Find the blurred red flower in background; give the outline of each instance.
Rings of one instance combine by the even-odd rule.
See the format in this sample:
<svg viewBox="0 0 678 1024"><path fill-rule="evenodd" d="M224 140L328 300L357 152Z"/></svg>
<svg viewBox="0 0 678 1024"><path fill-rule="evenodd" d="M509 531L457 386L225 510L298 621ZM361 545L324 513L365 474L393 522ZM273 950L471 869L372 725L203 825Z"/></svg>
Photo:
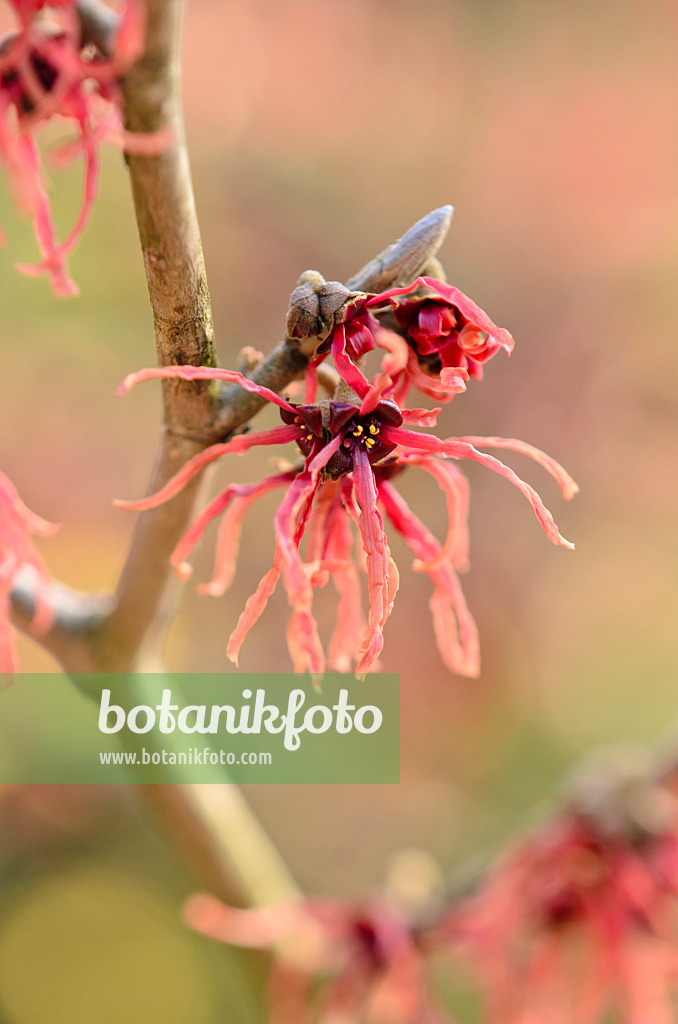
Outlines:
<svg viewBox="0 0 678 1024"><path fill-rule="evenodd" d="M298 1024L311 1019L336 1024L363 1021L373 1024L429 1024L443 1017L433 1003L427 984L422 953L417 945L416 935L402 911L392 903L374 900L360 907L333 901L312 899L300 903L249 910L234 909L203 893L190 898L185 907L185 918L194 929L211 938L234 945L276 950L269 988L271 1024Z"/></svg>
<svg viewBox="0 0 678 1024"><path fill-rule="evenodd" d="M487 1024L534 1024L547 1020L556 1024L597 1024L615 1009L628 1024L668 1024L675 1019L673 999L678 981L678 830L674 810L673 821L655 835L641 838L606 834L594 822L576 814L559 819L529 836L493 868L477 894L452 913L445 928L454 949L470 959L477 971L485 995Z"/></svg>
<svg viewBox="0 0 678 1024"><path fill-rule="evenodd" d="M49 574L32 543L32 535L51 535L58 527L47 522L30 511L21 500L13 484L4 474L0 473L0 673L11 674L16 670L15 633L11 623L11 592L21 573L29 574L34 596L35 606L33 622L33 629L38 632L48 629L53 618L47 592L50 580Z"/></svg>
<svg viewBox="0 0 678 1024"><path fill-rule="evenodd" d="M98 147L103 138L114 142L130 150L155 153L167 143L162 135L131 135L122 131L121 96L117 82L141 53L144 34L143 4L138 0L128 0L115 33L111 56L105 57L83 43L81 27L74 0L57 0L48 4L39 0L9 0L18 17L19 29L6 35L0 43L0 159L5 167L18 210L31 217L42 260L36 264L19 266L28 275L48 274L55 294L62 296L77 294L78 290L68 271L67 260L85 230L97 193L99 169ZM82 205L72 229L61 243L57 238L36 136L39 129L56 118L64 118L76 125L77 138L58 147L51 155L53 165L65 166L82 153L85 165Z"/></svg>

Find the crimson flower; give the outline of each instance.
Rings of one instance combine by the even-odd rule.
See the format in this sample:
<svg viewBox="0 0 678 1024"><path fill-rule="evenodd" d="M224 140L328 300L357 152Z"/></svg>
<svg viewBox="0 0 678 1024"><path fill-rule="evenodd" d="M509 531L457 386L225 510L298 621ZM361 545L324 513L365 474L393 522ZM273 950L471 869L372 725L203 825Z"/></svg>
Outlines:
<svg viewBox="0 0 678 1024"><path fill-rule="evenodd" d="M496 326L474 302L455 287L428 277L422 277L414 285L425 289L424 294L411 295L412 289L396 288L383 293L379 299L389 299L396 319L416 353L418 360L428 373L444 375L452 369L466 369L470 376L482 379L482 364L491 358L502 348L510 355L515 344L509 332Z"/></svg>
<svg viewBox="0 0 678 1024"><path fill-rule="evenodd" d="M34 265L19 265L23 272L30 275L48 274L55 294L63 296L77 294L78 289L68 272L67 259L86 228L97 193L99 170L99 143L105 138L131 151L157 153L168 141L161 133L146 135L123 133L118 80L140 54L144 32L142 0L128 0L115 37L114 51L110 59L92 55L82 44L80 24L74 0L10 0L20 23L17 31L6 35L0 43L0 160L4 164L19 211L31 217L42 260ZM60 116L76 126L77 138L60 146L51 156L55 166L64 166L82 154L85 168L82 204L71 232L59 243L44 180L36 134L42 126ZM42 17L42 9L50 7L50 22Z"/></svg>
<svg viewBox="0 0 678 1024"><path fill-rule="evenodd" d="M221 380L236 382L279 406L284 425L269 431L240 435L197 454L156 494L138 501L117 502L118 506L139 511L156 507L176 495L204 466L229 453L242 454L254 446L295 442L305 458L302 466L252 484L231 486L215 497L197 518L177 546L170 560L182 575L191 572L185 561L213 518L224 513L218 544L215 575L206 590L220 594L231 581L243 513L258 496L280 486L288 490L274 517L276 546L273 564L246 605L228 644L228 655L236 664L242 641L261 615L281 576L292 611L287 630L288 645L296 671L320 675L325 669L325 657L312 611L313 591L333 578L340 600L338 623L330 648L330 667L344 672L354 659L358 677L375 668L383 646L383 628L393 606L399 580L386 537L382 512L406 541L415 556L415 569L428 573L434 588L431 606L439 649L449 669L471 677L479 673L478 633L462 593L457 573L467 566L467 486L458 469L443 460L470 459L481 463L513 483L531 504L544 531L553 543L569 547L535 491L499 460L478 450L475 446L511 449L533 458L556 479L567 499L578 489L564 469L539 450L517 440L489 437L440 438L408 429L402 424L433 426L438 410L407 410L382 397L391 379L388 366L370 382L352 362L348 380L355 402L326 401L296 406L234 371L186 366L147 369L128 376L119 390L120 395L142 380L178 377L185 380ZM451 523L446 541L440 545L409 508L393 486L392 478L412 464L431 473L445 494ZM358 525L368 583L369 613L366 624L360 610L359 576L352 556L351 523ZM308 527L308 542L304 559L299 548Z"/></svg>
<svg viewBox="0 0 678 1024"><path fill-rule="evenodd" d="M15 635L11 622L11 592L21 573L29 573L35 596L34 631L40 632L50 628L52 614L47 592L50 580L48 572L32 544L32 535L50 535L58 528L32 513L21 500L14 486L6 476L0 473L0 674L12 674L16 669Z"/></svg>
<svg viewBox="0 0 678 1024"><path fill-rule="evenodd" d="M678 893L678 827L675 821L661 833L638 842L602 833L592 822L574 814L547 825L524 840L492 870L478 893L452 914L445 929L455 948L468 956L477 969L486 997L487 1024L593 1024L608 1019L608 1012L618 1010L626 1024L669 1024L675 1019L670 990L675 993L678 974L678 934L676 930L676 897Z"/></svg>
<svg viewBox="0 0 678 1024"><path fill-rule="evenodd" d="M491 358L502 348L510 355L515 344L508 331L495 325L483 310L457 288L429 277L421 277L408 287L391 289L372 296L358 296L349 304L345 321L336 327L319 352L331 351L341 377L360 394L366 380L357 367L363 356L377 346L388 351L379 385L382 394L403 405L411 386L437 401L448 401L456 394L464 390L469 376L482 379L482 364ZM398 334L382 324L378 318L385 315L386 310L391 311L399 329Z"/></svg>
<svg viewBox="0 0 678 1024"><path fill-rule="evenodd" d="M207 894L197 894L186 903L185 918L194 929L211 938L234 945L277 951L270 979L270 1024L294 1024L311 1019L336 1024L364 1021L369 1024L429 1024L441 1018L427 990L422 953L418 947L415 933L401 911L393 904L374 900L359 908L327 900L306 900L301 903L249 910L232 909ZM321 982L319 990L312 984L316 978Z"/></svg>

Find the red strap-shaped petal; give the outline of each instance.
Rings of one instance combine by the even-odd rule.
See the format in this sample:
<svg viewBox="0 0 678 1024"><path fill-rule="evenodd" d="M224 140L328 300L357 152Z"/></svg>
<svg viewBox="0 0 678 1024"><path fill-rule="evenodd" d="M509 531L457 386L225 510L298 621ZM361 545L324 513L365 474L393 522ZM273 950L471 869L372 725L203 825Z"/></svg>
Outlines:
<svg viewBox="0 0 678 1024"><path fill-rule="evenodd" d="M133 387L141 382L154 379L172 379L176 378L191 381L219 380L238 384L246 390L256 394L265 399L290 412L295 413L295 407L273 391L257 384L240 372L221 368L186 366L153 367L129 374L115 392L118 397L122 397Z"/></svg>

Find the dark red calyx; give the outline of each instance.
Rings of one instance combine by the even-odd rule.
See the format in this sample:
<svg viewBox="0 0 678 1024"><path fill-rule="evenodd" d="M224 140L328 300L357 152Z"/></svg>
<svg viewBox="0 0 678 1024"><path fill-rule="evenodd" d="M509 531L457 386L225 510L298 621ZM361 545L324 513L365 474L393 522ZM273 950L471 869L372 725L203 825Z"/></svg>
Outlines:
<svg viewBox="0 0 678 1024"><path fill-rule="evenodd" d="M361 446L367 454L370 464L389 465L395 460L387 458L397 445L384 440L381 435L382 426L399 426L403 421L401 411L395 403L382 400L372 412L360 416L358 407L349 403L334 402L294 407L294 411L281 409L282 422L300 427L300 435L296 441L303 454L307 456L341 435L342 439L340 448L332 455L324 470L326 476L337 479L353 471L353 456L356 446Z"/></svg>

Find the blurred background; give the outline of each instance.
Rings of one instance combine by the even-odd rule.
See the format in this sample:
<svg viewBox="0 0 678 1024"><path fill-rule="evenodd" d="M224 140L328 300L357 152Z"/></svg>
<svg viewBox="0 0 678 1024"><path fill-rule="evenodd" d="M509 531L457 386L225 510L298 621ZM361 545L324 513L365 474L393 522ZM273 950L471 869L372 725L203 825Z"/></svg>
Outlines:
<svg viewBox="0 0 678 1024"><path fill-rule="evenodd" d="M676 604L678 487L676 418L678 225L678 10L672 0L540 0L294 0L189 0L186 25L184 78L187 128L222 365L233 366L243 344L267 350L281 338L289 292L307 267L343 280L430 209L451 202L457 210L442 256L447 275L517 339L510 361L501 353L440 418L442 433L518 436L562 460L582 489L568 506L549 477L517 455L506 459L538 489L576 553L550 546L521 495L493 474L471 465L471 570L463 585L481 634L483 672L476 681L452 677L439 662L428 609L429 587L397 539L392 548L401 569L401 589L387 629L383 668L402 674L402 784L397 787L250 787L247 794L305 891L354 898L380 882L392 853L404 846L424 847L448 870L476 854L496 851L547 803L557 780L589 749L614 741L661 741L678 715ZM177 913L194 884L133 795L121 789L46 787L0 790L0 1021L4 1024L120 1024L217 1024L261 1019L261 986L245 958L188 934ZM153 363L152 327L124 164L118 152L107 151L95 217L71 265L83 293L78 300L54 300L46 281L23 278L12 264L36 257L30 227L16 218L3 188L0 219L10 244L0 252L0 332L3 366L0 464L33 510L64 525L41 549L55 575L79 588L113 587L134 520L110 499L142 495L151 466L159 422L160 388L149 383L119 402L113 392L126 372ZM248 595L271 563L274 498L257 506L246 525L237 579L223 599L198 598L190 585L169 643L172 669L231 672L226 642ZM289 669L283 633L288 607L281 589L242 650L243 671ZM400 489L438 535L445 530L445 510L433 482L412 471ZM78 169L50 175L62 235L78 208ZM215 481L255 479L269 467L267 453L222 465ZM20 642L25 672L56 668L35 645ZM197 583L209 577L214 549L209 538L195 559ZM317 610L324 629L330 629L334 597L321 593Z"/></svg>

